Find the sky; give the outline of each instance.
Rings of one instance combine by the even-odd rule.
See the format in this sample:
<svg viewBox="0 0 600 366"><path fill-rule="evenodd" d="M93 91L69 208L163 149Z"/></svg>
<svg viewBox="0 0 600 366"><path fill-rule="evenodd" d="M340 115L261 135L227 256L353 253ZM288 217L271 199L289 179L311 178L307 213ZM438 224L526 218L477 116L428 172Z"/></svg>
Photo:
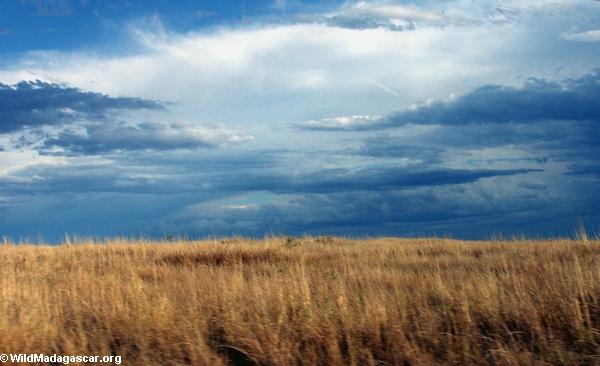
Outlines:
<svg viewBox="0 0 600 366"><path fill-rule="evenodd" d="M600 0L504 0L346 1L258 0L215 1L201 0L12 0L0 2L0 235L15 240L59 241L67 235L101 238L115 236L154 238L287 235L398 236L445 236L468 239L521 236L532 237L571 236L581 224L590 232L600 232Z"/></svg>

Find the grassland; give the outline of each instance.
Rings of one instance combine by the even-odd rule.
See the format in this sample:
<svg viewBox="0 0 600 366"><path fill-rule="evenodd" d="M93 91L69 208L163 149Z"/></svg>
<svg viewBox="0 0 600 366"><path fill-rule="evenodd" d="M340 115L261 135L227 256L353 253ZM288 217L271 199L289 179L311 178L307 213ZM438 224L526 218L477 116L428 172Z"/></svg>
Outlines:
<svg viewBox="0 0 600 366"><path fill-rule="evenodd" d="M465 242L441 239L401 239L385 238L356 241L333 238L271 238L260 241L233 240L167 243L112 241L100 244L84 243L56 246L0 245L0 353L114 354L122 356L126 365L466 365L600 365L600 240L580 240Z"/></svg>

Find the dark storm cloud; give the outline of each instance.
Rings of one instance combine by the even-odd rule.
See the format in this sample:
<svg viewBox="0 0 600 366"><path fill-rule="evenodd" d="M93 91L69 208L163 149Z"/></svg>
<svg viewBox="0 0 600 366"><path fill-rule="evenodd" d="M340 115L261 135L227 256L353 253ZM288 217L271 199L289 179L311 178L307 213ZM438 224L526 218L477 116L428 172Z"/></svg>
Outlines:
<svg viewBox="0 0 600 366"><path fill-rule="evenodd" d="M406 135L382 134L362 140L360 147L355 150L357 155L381 158L403 158L420 161L424 164L443 164L445 159L451 159L461 154L469 154L480 149L499 148L510 146L519 147L527 152L528 156L521 155L520 161L514 161L510 156L483 159L475 158L480 162L491 164L507 162L535 163L542 164L548 162L550 156L557 157L572 153L576 150L590 150L588 140L594 139L594 134L581 124L574 126L574 122L537 122L530 124L487 124L463 126L438 126L423 133Z"/></svg>
<svg viewBox="0 0 600 366"><path fill-rule="evenodd" d="M428 141L439 146L448 146L463 149L467 149L491 147L499 147L509 145L522 145L533 146L539 144L549 144L565 140L565 129L569 129L569 134L578 133L580 128L576 126L574 127L572 122L533 122L528 124L509 123L503 124L492 123L488 124L481 124L465 126L441 126L436 129L421 136L422 141Z"/></svg>
<svg viewBox="0 0 600 366"><path fill-rule="evenodd" d="M154 166L138 166L135 162L130 165L114 164L82 163L64 166L40 165L33 166L9 178L0 179L0 192L27 194L29 192L121 192L166 194L199 192L232 193L262 191L278 194L299 193L324 193L399 190L420 187L444 186L475 182L483 178L509 176L539 171L534 169L455 169L443 168L431 169L423 165L406 168L372 168L359 170L341 169L324 169L305 174L274 174L264 170L258 173L250 169L239 169L235 171L213 171L201 169L199 165L195 170L170 170L167 165L159 171Z"/></svg>
<svg viewBox="0 0 600 366"><path fill-rule="evenodd" d="M460 125L482 123L523 123L547 120L600 121L600 74L595 73L576 79L566 80L560 83L537 79L530 79L520 88L491 85L478 88L471 92L454 100L445 102L435 102L430 105L422 106L413 111L401 112L389 117L391 124L415 123L421 124Z"/></svg>
<svg viewBox="0 0 600 366"><path fill-rule="evenodd" d="M520 88L496 85L482 86L466 94L450 100L419 105L409 110L400 111L375 120L371 123L337 125L327 121L321 125L314 121L302 127L311 130L363 130L380 129L401 126L408 124L439 125L451 125L455 126L481 124L532 123L542 121L600 121L600 72L595 72L576 79L569 79L559 82L530 78Z"/></svg>
<svg viewBox="0 0 600 366"><path fill-rule="evenodd" d="M81 221L86 223L85 230L77 232L96 235L98 220L120 228L114 235L131 232L122 220L135 220L137 233L157 235L161 233L183 234L189 237L215 235L319 234L356 235L449 235L467 238L484 238L496 233L527 233L531 235L570 235L580 215L587 210L594 210L598 203L597 189L591 192L587 198L574 202L552 196L539 184L530 183L525 187L511 187L499 181L492 187L478 183L426 187L411 187L403 190L377 191L275 194L265 203L237 204L230 198L240 195L223 192L204 192L162 195L154 188L144 191L138 186L129 191L125 179L121 179L122 191L106 190L105 183L115 184L99 178L104 174L92 174L85 183L100 190L83 194L72 185L63 185L71 179L63 180L61 187L71 189L60 195L60 203L50 201L42 207L52 223L52 228L60 238L61 233L69 232L69 224ZM15 214L29 218L27 205L12 205L0 222L10 223ZM69 174L89 175L89 170L73 168ZM44 193L36 190L36 208ZM72 207L86 206L75 215ZM182 213L180 209L191 203L195 205ZM45 195L49 199L57 195ZM514 178L506 177L507 183Z"/></svg>
<svg viewBox="0 0 600 366"><path fill-rule="evenodd" d="M217 149L204 150L200 153L193 150L132 150L97 156L66 156L69 163L64 165L44 164L33 165L7 176L0 176L0 194L5 193L11 196L26 196L39 193L55 195L70 194L117 193L158 195L158 196L182 194L209 194L213 197L239 191L240 187L232 187L230 182L238 182L240 176L254 174L279 164L282 154L281 150L248 151L233 148L225 155ZM227 184L230 187L221 192Z"/></svg>
<svg viewBox="0 0 600 366"><path fill-rule="evenodd" d="M67 124L78 121L96 121L105 120L109 113L116 110L136 110L145 109L156 110L165 109L162 104L154 101L137 98L121 97L112 97L98 93L81 91L80 89L39 81L27 82L23 81L15 85L0 84L0 133L12 132L25 127L33 127L45 125L58 125Z"/></svg>
<svg viewBox="0 0 600 366"><path fill-rule="evenodd" d="M114 100L136 98L116 98L55 86L51 87L99 97L100 101L69 102L67 107L55 107L51 102L46 109L62 118L64 126L45 140L39 150L48 152L63 151L67 165L34 165L0 179L0 194L24 200L28 197L130 197L139 201L139 212L156 208L161 212L146 223L137 216L145 232L175 232L193 235L291 233L430 235L452 234L464 237L482 237L497 232L560 233L567 234L580 214L597 217L597 153L600 136L597 127L599 119L595 107L584 101L595 92L591 76L559 83L530 81L520 88L484 87L451 101L419 107L409 113L416 117L405 123L426 124L424 115L435 116L433 126L416 128L408 133L392 129L386 134L361 138L361 145L340 151L335 159L303 150L254 151L235 148L225 153L210 148L238 138L229 134L204 133L187 125L150 123L130 124L108 117L111 110L161 108L160 103L130 107L131 103L119 104ZM559 99L583 101L579 114L553 109L542 111L542 95L548 95L552 104ZM331 168L339 158L353 160L340 169L316 168L298 172L292 161L302 155ZM477 155L480 150L501 147L519 148L514 155ZM504 110L505 116L487 122L484 101L492 101L496 112ZM528 110L527 117L509 117L509 111L538 105L538 112ZM198 210L177 216L188 203L199 205ZM353 118L365 126L382 122L358 116ZM460 162L476 169L450 169L458 156ZM26 209L9 203L5 208L6 215ZM569 194L557 194L556 188L569 183ZM541 222L557 222L551 229L534 226ZM522 104L508 108L515 92ZM399 159L409 159L412 165L392 166ZM478 117L460 119L468 109ZM250 199L254 195L268 195L270 200ZM558 161L568 170L555 170L553 164ZM178 202L161 208L160 202ZM145 202L152 202L152 208L142 207ZM27 89L16 84L11 90ZM437 107L446 112L430 112ZM402 122L389 127L404 126ZM397 115L383 118L389 121ZM49 123L34 123L30 127Z"/></svg>
<svg viewBox="0 0 600 366"><path fill-rule="evenodd" d="M519 147L540 158L547 160L551 155L553 159L592 158L597 155L600 144L600 133L595 122L554 121L524 123L513 123L500 124L496 123L461 126L436 126L424 132L417 134L381 134L377 136L364 139L357 153L368 156L417 158L426 161L435 161L442 158L442 153L446 156L455 154L460 151L465 152L489 148L499 148L508 146Z"/></svg>
<svg viewBox="0 0 600 366"><path fill-rule="evenodd" d="M421 167L414 168L372 168L355 171L347 169L334 169L322 170L308 174L288 176L250 175L237 182L223 182L222 190L265 191L277 193L327 193L347 191L371 191L394 190L425 186L440 186L473 182L483 178L513 175L531 172L536 170L526 169L496 170L492 169L475 170L442 168L434 169L428 169Z"/></svg>
<svg viewBox="0 0 600 366"><path fill-rule="evenodd" d="M231 234L232 228L240 235L263 235L271 233L317 234L378 235L453 235L472 238L490 237L493 233L523 233L542 220L562 220L562 225L549 228L536 227L530 232L570 234L577 220L576 214L598 203L597 198L570 205L571 212L560 211L565 201L551 197L539 185L530 187L515 187L508 192L474 183L467 186L419 187L397 191L344 192L323 194L280 195L263 204L229 205L216 201L203 203L191 208L176 222L168 222L169 227L177 227L186 232ZM530 193L531 188L539 190L535 195Z"/></svg>
<svg viewBox="0 0 600 366"><path fill-rule="evenodd" d="M517 148L539 163L551 161L558 162L578 162L593 161L597 162L600 155L600 130L596 121L541 121L529 123L482 124L463 126L439 126L421 135L410 137L386 137L387 142L371 147L368 139L365 143L366 148L392 149L396 145L409 144L446 149L446 156L462 152L473 153L480 149L499 148L505 147L512 148Z"/></svg>
<svg viewBox="0 0 600 366"><path fill-rule="evenodd" d="M164 190L152 176L143 171L115 166L109 164L87 163L72 164L66 166L40 165L32 166L12 176L0 178L0 192L15 195L23 195L47 193L79 193L112 192L147 193L154 192L160 195Z"/></svg>
<svg viewBox="0 0 600 366"><path fill-rule="evenodd" d="M408 141L397 139L388 135L382 135L365 139L356 153L359 155L382 158L400 158L417 159L428 164L436 164L441 163L441 155L445 149L434 146L427 146L416 144L412 144Z"/></svg>
<svg viewBox="0 0 600 366"><path fill-rule="evenodd" d="M588 175L593 176L600 177L600 161L597 160L595 163L581 164L578 163L569 165L567 174L572 175Z"/></svg>

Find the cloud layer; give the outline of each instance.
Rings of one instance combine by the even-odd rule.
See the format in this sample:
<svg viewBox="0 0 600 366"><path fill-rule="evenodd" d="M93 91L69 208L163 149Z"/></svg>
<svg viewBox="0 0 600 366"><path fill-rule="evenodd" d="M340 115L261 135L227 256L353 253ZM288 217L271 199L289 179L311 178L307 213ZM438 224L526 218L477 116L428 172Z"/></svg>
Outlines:
<svg viewBox="0 0 600 366"><path fill-rule="evenodd" d="M82 132L66 130L57 135L44 141L44 149L59 148L73 154L98 154L119 151L146 150L170 150L183 149L214 148L222 145L239 143L252 140L252 136L238 134L225 128L215 129L204 129L176 123L166 124L145 122L135 125L129 125L122 123L99 124L89 126Z"/></svg>
<svg viewBox="0 0 600 366"><path fill-rule="evenodd" d="M447 235L477 239L494 234L569 235L580 220L592 230L599 226L600 78L595 30L600 19L599 3L584 0L482 1L477 4L456 0L408 4L403 1L254 4L248 14L229 17L210 8L183 32L175 26L166 7L149 8L146 17L131 19L111 18L106 6L95 9L107 35L116 33L118 47L68 50L33 48L0 60L0 234L17 238L39 234L55 240L67 232L84 235L246 235L322 233L349 235ZM78 16L82 6L56 1L47 6L35 1L26 6L50 22L60 22L58 15ZM190 8L190 16L203 9Z"/></svg>
<svg viewBox="0 0 600 366"><path fill-rule="evenodd" d="M497 85L485 85L461 96L419 104L405 110L391 114L385 117L373 118L366 116L358 116L330 118L319 121L309 121L302 127L317 130L349 130L378 129L401 126L408 124L449 125L487 124L494 123L533 123L541 121L600 121L600 74L596 72L574 79L569 79L557 82L540 79L529 79L519 88Z"/></svg>
<svg viewBox="0 0 600 366"><path fill-rule="evenodd" d="M110 97L101 93L85 92L73 87L64 87L60 85L37 80L35 81L23 81L13 85L0 84L0 133L11 132L26 127L32 127L46 125L61 125L71 123L75 121L102 121L107 119L110 113L119 110L138 110L142 109L159 110L165 108L161 103L140 98L120 97Z"/></svg>

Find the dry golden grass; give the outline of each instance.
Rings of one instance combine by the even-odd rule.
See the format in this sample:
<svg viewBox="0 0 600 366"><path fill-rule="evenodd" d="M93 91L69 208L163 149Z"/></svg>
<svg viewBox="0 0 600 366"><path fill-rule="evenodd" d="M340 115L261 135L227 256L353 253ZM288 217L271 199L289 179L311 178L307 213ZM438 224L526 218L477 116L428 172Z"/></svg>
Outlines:
<svg viewBox="0 0 600 366"><path fill-rule="evenodd" d="M112 241L102 244L84 243L56 246L0 245L0 353L114 354L122 356L125 365L437 365L600 365L600 240L462 242L442 239L376 239L355 241L332 238L271 238L260 241L239 240L167 243Z"/></svg>

